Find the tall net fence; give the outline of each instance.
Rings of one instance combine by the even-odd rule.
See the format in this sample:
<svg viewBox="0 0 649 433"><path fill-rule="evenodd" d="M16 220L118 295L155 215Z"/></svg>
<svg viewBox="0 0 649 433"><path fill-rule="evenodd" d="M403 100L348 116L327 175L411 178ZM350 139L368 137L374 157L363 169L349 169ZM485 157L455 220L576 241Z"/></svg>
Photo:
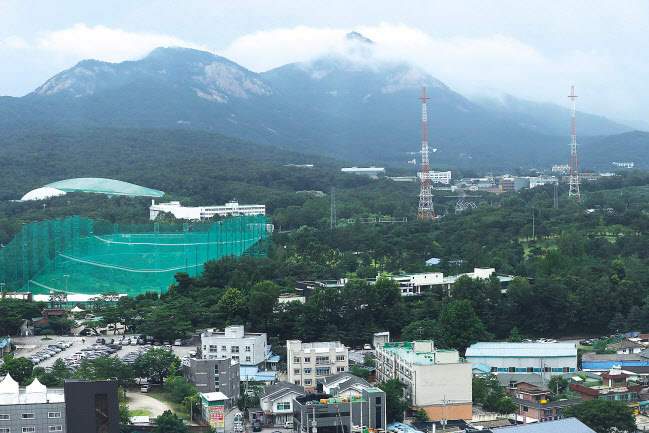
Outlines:
<svg viewBox="0 0 649 433"><path fill-rule="evenodd" d="M272 226L268 218L262 215L238 217L212 223L202 223L118 225L77 217L44 221L25 225L20 233L7 245L0 250L0 260L2 289L8 291L30 291L36 294L49 294L51 289L80 294L98 294L110 291L129 294L137 294L148 290L161 291L174 282L173 277L177 272L186 272L193 276L200 274L206 261L229 255L267 256L272 230Z"/></svg>

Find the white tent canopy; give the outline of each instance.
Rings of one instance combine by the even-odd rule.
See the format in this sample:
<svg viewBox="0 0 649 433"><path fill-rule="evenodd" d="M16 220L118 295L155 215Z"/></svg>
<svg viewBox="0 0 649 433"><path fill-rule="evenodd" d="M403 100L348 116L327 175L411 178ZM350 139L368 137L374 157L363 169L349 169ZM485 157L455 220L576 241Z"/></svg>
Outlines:
<svg viewBox="0 0 649 433"><path fill-rule="evenodd" d="M77 306L76 306L70 311L73 313L78 313L86 311L82 309Z"/></svg>

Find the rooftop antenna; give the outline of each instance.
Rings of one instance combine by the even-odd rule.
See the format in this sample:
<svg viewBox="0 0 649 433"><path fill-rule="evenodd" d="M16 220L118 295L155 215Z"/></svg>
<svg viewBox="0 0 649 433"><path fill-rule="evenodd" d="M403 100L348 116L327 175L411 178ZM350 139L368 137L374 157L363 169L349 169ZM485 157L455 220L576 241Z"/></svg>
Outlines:
<svg viewBox="0 0 649 433"><path fill-rule="evenodd" d="M331 192L331 209L330 224L330 228L333 229L337 226L336 206L335 197L335 187L332 187Z"/></svg>

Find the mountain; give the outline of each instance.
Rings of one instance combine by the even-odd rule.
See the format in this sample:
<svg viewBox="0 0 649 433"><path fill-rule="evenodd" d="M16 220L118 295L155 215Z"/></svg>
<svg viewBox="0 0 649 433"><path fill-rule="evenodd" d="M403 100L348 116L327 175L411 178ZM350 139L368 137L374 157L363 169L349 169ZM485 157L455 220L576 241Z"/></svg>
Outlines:
<svg viewBox="0 0 649 433"><path fill-rule="evenodd" d="M331 55L306 63L289 64L260 74L252 72L229 60L203 51L181 48L158 48L142 60L114 63L86 60L53 77L33 92L21 98L0 98L0 128L27 128L31 125L71 127L167 128L211 131L281 148L354 160L361 164L373 163L415 168L406 164L421 145L421 86L427 85L429 139L430 147L439 149L431 159L432 166L465 166L495 169L518 167L543 167L569 159L566 144L570 137L564 123L553 120L559 115L526 114L542 126L532 128L518 109L498 109L470 101L424 71L407 64L376 62L372 57L373 42L356 33L346 37L352 55ZM616 131L609 121L607 128Z"/></svg>
<svg viewBox="0 0 649 433"><path fill-rule="evenodd" d="M570 110L567 103L565 108L553 104L528 101L516 98L510 95L504 95L499 98L486 98L473 100L479 105L492 114L502 118L517 122L520 126L540 133L553 135L562 130L570 135ZM593 136L619 134L632 131L631 127L616 122L603 117L577 111L576 116L579 136Z"/></svg>

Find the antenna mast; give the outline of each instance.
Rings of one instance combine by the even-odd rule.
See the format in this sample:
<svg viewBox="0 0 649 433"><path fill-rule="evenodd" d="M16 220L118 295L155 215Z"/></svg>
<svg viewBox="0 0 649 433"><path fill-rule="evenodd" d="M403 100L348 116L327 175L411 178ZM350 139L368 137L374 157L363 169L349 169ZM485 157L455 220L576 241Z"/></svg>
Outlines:
<svg viewBox="0 0 649 433"><path fill-rule="evenodd" d="M569 183L569 199L573 199L581 204L581 200L579 188L579 177L577 159L576 123L575 120L575 98L578 98L574 93L574 84L571 88L571 94L569 97L571 101L571 169Z"/></svg>
<svg viewBox="0 0 649 433"><path fill-rule="evenodd" d="M421 98L422 102L422 148L421 153L422 157L421 176L421 187L420 192L418 214L417 219L435 219L431 190L428 143L427 128L427 105L426 101L431 98L426 97L426 87L423 85L423 93Z"/></svg>

